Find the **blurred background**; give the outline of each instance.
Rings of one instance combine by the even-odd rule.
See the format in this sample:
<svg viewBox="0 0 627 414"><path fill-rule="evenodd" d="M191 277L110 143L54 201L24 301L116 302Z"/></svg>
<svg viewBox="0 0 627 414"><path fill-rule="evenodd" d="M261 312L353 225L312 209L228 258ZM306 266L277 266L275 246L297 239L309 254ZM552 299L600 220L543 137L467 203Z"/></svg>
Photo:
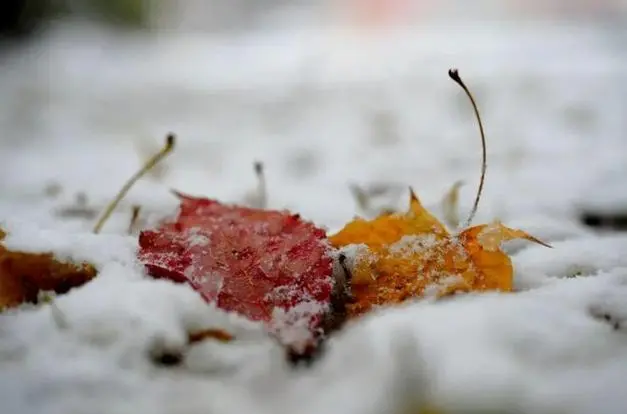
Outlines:
<svg viewBox="0 0 627 414"><path fill-rule="evenodd" d="M572 220L594 226L627 228L627 116L627 2L618 0L66 0L3 0L0 4L0 155L3 214L35 207L81 203L99 208L150 154L157 151L166 132L175 131L180 138L176 153L150 179L186 191L241 203L256 185L252 165L256 159L265 162L270 208L291 208L334 229L357 213L367 215L382 206L404 207L406 186L411 184L434 209L455 181L464 180L460 196L462 212L470 209L480 168L480 146L472 110L460 89L446 77L448 68L456 66L478 100L488 134L489 174L478 220ZM132 194L130 202L158 205L148 184ZM355 201L355 189L368 197L366 204Z"/></svg>

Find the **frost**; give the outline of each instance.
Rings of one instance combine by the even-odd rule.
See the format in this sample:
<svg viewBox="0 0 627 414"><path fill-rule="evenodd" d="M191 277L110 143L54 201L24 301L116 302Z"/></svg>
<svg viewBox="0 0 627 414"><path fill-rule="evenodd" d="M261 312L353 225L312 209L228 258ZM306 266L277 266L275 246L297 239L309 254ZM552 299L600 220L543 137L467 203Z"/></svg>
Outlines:
<svg viewBox="0 0 627 414"><path fill-rule="evenodd" d="M435 234L422 234L420 235L406 235L396 242L392 244L389 248L390 253L404 257L410 257L417 253L421 253L422 254L433 251L441 242L437 238Z"/></svg>
<svg viewBox="0 0 627 414"><path fill-rule="evenodd" d="M191 266L184 270L184 273L189 280L203 286L203 292L209 296L213 298L217 297L222 290L224 286L224 281L225 277L223 274L216 272L209 272L205 274L198 276L194 276L194 268L195 267Z"/></svg>
<svg viewBox="0 0 627 414"><path fill-rule="evenodd" d="M294 286L278 286L266 295L265 299L268 301L280 300L291 301L298 298L302 297L302 292L297 291Z"/></svg>
<svg viewBox="0 0 627 414"><path fill-rule="evenodd" d="M208 245L210 240L208 236L199 232L199 229L191 229L187 234L187 243L186 243L189 248L194 247L203 247Z"/></svg>

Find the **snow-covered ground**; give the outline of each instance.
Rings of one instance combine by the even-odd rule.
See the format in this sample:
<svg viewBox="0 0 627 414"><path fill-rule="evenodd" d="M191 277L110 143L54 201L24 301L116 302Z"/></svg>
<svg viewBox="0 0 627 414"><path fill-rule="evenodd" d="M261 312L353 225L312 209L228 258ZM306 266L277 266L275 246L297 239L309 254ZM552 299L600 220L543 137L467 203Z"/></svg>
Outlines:
<svg viewBox="0 0 627 414"><path fill-rule="evenodd" d="M404 413L434 407L450 412L623 413L627 398L623 390L627 375L627 235L597 234L578 224L580 208L627 209L627 147L626 90L627 56L622 42L627 34L584 25L528 23L522 26L471 23L425 27L416 31L367 37L335 29L279 29L224 39L187 34L156 37L114 35L79 26L64 27L0 61L0 127L3 133L0 155L0 218L13 232L5 243L20 249L53 249L61 255L90 260L101 267L100 277L54 302L67 320L59 327L49 306L0 314L0 400L6 413ZM135 241L124 234L133 204L140 204L144 215L168 214L177 207L169 188L240 203L255 186L252 162L262 160L266 166L270 207L290 209L319 224L335 230L358 213L348 185L387 182L401 189L381 203L401 207L407 204L406 185L412 185L428 207L440 216L440 199L455 181L462 180L461 209L470 210L480 169L480 145L473 116L465 96L447 76L448 67L457 67L479 102L488 135L488 177L476 224L497 218L553 244L554 248L512 244L517 295L475 295L436 304L418 303L373 314L329 340L325 355L310 369L288 367L278 347L255 325L209 307L188 287L144 279L134 260ZM61 212L81 201L97 213L170 131L178 133L178 147L159 174L138 184L99 237L88 234L96 218L65 217ZM181 368L156 368L148 357L154 352L180 348L189 329L222 326L238 337L230 344L205 343L190 349Z"/></svg>

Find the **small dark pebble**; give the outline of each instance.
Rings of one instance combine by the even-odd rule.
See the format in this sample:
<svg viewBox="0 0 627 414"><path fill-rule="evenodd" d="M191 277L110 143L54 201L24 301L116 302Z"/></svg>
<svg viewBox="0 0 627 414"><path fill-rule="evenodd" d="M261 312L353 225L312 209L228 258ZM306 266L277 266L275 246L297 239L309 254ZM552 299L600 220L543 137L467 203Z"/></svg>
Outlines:
<svg viewBox="0 0 627 414"><path fill-rule="evenodd" d="M152 360L156 365L165 367L169 367L176 366L181 364L183 360L183 354L179 352L173 351L175 352L164 352L152 355Z"/></svg>

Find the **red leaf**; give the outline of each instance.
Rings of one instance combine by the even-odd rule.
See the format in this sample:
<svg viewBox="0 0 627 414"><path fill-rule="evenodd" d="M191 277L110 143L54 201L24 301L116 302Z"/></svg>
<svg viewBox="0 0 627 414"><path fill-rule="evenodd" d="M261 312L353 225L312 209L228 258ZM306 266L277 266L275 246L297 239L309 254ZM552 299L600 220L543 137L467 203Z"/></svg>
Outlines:
<svg viewBox="0 0 627 414"><path fill-rule="evenodd" d="M324 315L329 309L333 287L332 264L325 232L295 215L280 211L264 210L222 204L218 201L176 194L181 198L180 212L176 220L162 223L158 229L142 231L139 238L140 249L139 258L147 267L150 275L179 282L187 282L208 301L227 311L234 311L252 320L265 322L284 344L301 348L320 332Z"/></svg>

